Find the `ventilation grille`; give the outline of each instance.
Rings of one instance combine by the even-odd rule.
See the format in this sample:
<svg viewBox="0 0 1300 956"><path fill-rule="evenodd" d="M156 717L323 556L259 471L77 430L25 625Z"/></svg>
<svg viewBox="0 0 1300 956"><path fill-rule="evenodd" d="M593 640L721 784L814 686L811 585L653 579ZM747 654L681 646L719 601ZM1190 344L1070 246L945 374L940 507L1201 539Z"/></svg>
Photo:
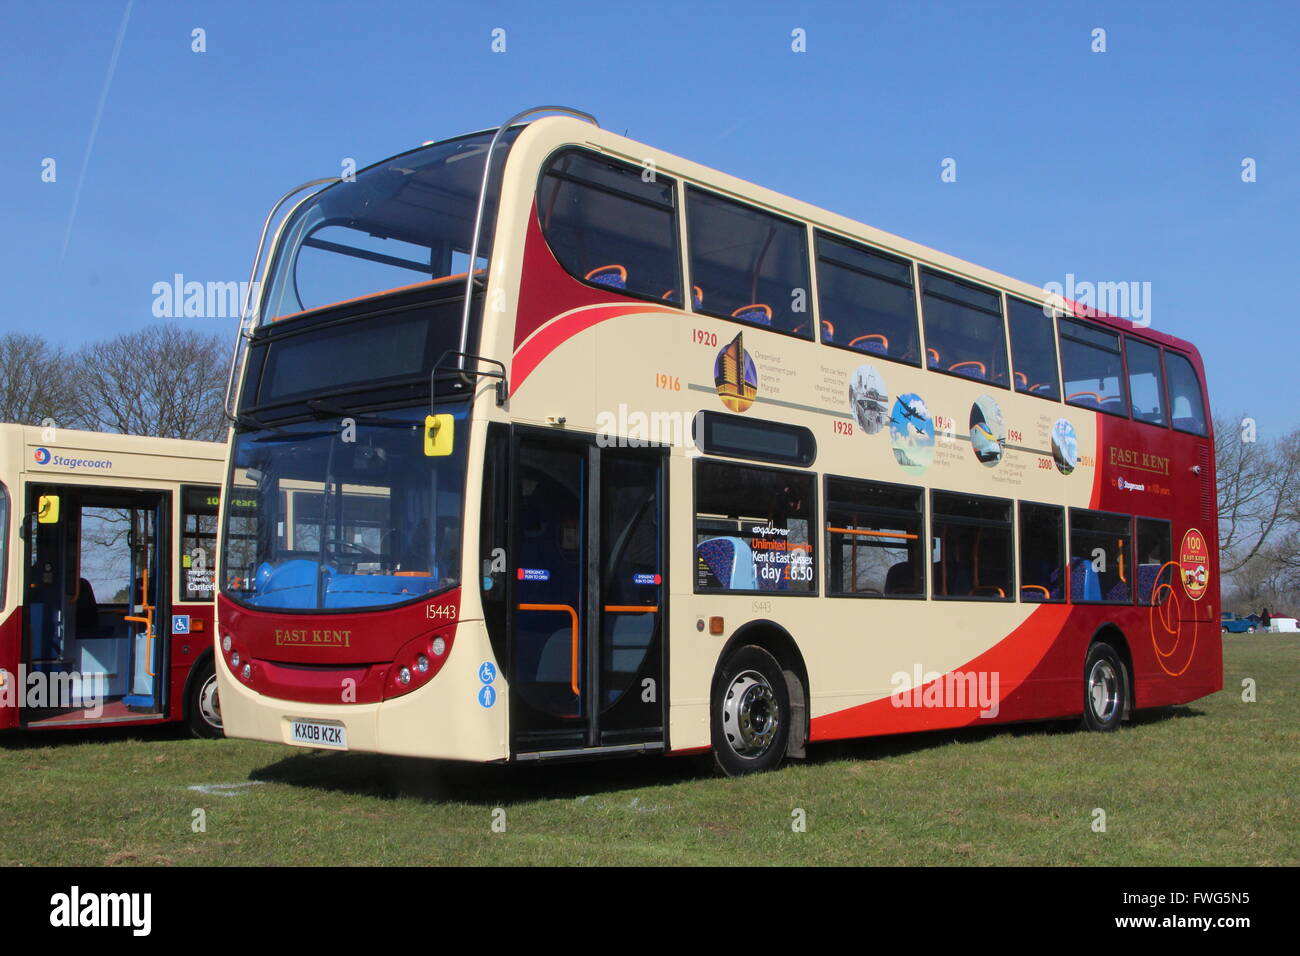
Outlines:
<svg viewBox="0 0 1300 956"><path fill-rule="evenodd" d="M1205 521L1211 520L1214 512L1212 497L1211 466L1211 457L1209 445L1202 445L1199 450L1200 517Z"/></svg>

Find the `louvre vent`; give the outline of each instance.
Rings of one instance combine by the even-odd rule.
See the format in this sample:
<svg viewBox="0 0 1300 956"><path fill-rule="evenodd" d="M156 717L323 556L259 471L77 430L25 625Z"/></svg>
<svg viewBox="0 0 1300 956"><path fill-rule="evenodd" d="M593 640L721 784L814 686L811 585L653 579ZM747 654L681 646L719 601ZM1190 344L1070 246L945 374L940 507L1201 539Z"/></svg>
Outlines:
<svg viewBox="0 0 1300 956"><path fill-rule="evenodd" d="M1200 518L1206 521L1211 520L1214 511L1212 498L1211 461L1210 449L1208 445L1202 445L1199 449L1199 473L1200 505Z"/></svg>

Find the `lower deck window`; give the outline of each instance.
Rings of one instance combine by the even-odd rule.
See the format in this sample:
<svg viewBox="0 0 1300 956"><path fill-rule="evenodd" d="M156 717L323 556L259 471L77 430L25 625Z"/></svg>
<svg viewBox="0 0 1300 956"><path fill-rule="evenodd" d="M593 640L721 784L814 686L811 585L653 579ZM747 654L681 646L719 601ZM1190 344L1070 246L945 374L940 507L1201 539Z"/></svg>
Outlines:
<svg viewBox="0 0 1300 956"><path fill-rule="evenodd" d="M1065 600L1065 575L1063 569L1064 509L1060 507L1022 502L1020 506L1019 540L1020 544L1020 600L1027 602L1050 602Z"/></svg>
<svg viewBox="0 0 1300 956"><path fill-rule="evenodd" d="M932 544L933 592L935 598L1013 600L1011 501L938 491L933 493L931 540Z"/></svg>
<svg viewBox="0 0 1300 956"><path fill-rule="evenodd" d="M1137 574L1138 602L1145 605L1162 604L1172 589L1173 573L1172 558L1171 527L1169 522L1156 519L1137 518Z"/></svg>
<svg viewBox="0 0 1300 956"><path fill-rule="evenodd" d="M812 474L700 460L696 465L695 538L696 591L778 592L811 594L816 592L815 555L811 536L812 516L815 512L815 488Z"/></svg>
<svg viewBox="0 0 1300 956"><path fill-rule="evenodd" d="M828 560L827 594L835 596L904 597L921 598L925 596L925 574L923 560L922 491L915 488L829 477L826 481L826 532Z"/></svg>
<svg viewBox="0 0 1300 956"><path fill-rule="evenodd" d="M1133 596L1132 582L1134 575L1133 550L1131 546L1131 519L1127 516L1072 509L1070 536L1070 592L1072 602L1130 604Z"/></svg>

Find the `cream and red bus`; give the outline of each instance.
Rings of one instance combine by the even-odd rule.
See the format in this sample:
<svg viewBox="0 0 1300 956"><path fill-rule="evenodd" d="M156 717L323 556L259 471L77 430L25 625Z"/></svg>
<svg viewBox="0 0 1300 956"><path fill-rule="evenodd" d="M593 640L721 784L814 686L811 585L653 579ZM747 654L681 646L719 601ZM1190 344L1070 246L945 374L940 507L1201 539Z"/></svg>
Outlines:
<svg viewBox="0 0 1300 956"><path fill-rule="evenodd" d="M770 768L814 741L999 722L1067 718L1107 731L1138 709L1186 703L1222 686L1212 437L1200 357L1188 342L1045 295L1043 290L601 129L586 113L547 107L493 129L426 145L370 166L349 182L316 181L289 193L269 214L252 268L256 286L232 361L228 411L234 421L221 551L218 674L227 734L288 744L471 761L524 761L624 754L710 752L729 774Z"/></svg>
<svg viewBox="0 0 1300 956"><path fill-rule="evenodd" d="M38 730L146 725L184 720L198 737L222 736L213 659L213 592L219 497L226 455L224 444L3 424L0 428L0 685L0 729Z"/></svg>

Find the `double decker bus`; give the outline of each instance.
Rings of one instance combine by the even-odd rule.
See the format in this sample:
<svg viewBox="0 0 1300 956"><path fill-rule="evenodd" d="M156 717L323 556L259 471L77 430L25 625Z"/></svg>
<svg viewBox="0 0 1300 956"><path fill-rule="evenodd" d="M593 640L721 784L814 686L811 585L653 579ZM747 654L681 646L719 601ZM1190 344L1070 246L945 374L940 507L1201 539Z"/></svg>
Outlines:
<svg viewBox="0 0 1300 956"><path fill-rule="evenodd" d="M197 737L221 737L221 719L213 658L215 557L219 498L227 452L223 444L0 424L0 693L0 729L40 730L142 725L184 720Z"/></svg>
<svg viewBox="0 0 1300 956"><path fill-rule="evenodd" d="M218 674L227 734L296 745L473 761L524 761L640 753L711 753L725 773L768 769L817 741L998 722L1067 718L1107 731L1138 709L1185 703L1221 688L1213 442L1200 357L1188 342L1045 295L1043 290L601 129L586 113L544 107L483 132L432 143L372 165L347 182L315 181L289 193L269 214L252 268L256 286L232 359L227 411L234 420L220 566Z"/></svg>

